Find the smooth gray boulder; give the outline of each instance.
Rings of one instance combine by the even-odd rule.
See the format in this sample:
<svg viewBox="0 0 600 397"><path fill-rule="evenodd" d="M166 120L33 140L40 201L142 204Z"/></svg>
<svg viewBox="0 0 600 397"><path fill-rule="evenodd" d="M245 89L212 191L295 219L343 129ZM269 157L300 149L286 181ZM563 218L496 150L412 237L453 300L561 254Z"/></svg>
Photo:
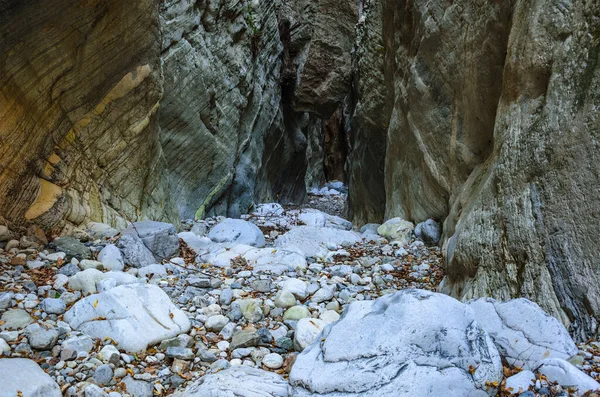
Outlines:
<svg viewBox="0 0 600 397"><path fill-rule="evenodd" d="M211 229L208 236L212 241L219 243L235 243L248 245L261 248L265 246L265 239L261 230L255 224L239 219L235 219L227 218L220 222Z"/></svg>
<svg viewBox="0 0 600 397"><path fill-rule="evenodd" d="M129 393L133 397L152 397L154 388L153 389L153 384L145 381L140 380L136 380L129 376L128 376L121 381L125 384L128 395Z"/></svg>
<svg viewBox="0 0 600 397"><path fill-rule="evenodd" d="M326 227L301 226L293 228L289 231L276 239L274 245L281 248L300 251L307 257L324 257L328 254L327 243L331 244L345 246L350 246L361 241L362 236L356 232L330 228Z"/></svg>
<svg viewBox="0 0 600 397"><path fill-rule="evenodd" d="M153 253L146 247L141 239L136 235L127 234L120 237L116 246L121 250L125 264L138 268L150 265L156 263Z"/></svg>
<svg viewBox="0 0 600 397"><path fill-rule="evenodd" d="M425 244L430 245L437 245L440 240L442 232L442 228L439 223L432 219L429 219L424 222L418 223L415 228L414 232L416 237L422 240Z"/></svg>
<svg viewBox="0 0 600 397"><path fill-rule="evenodd" d="M48 350L52 348L56 343L59 336L59 332L54 328L46 328L36 323L33 324L31 324L25 328L24 332L28 339L29 343L31 347L37 350Z"/></svg>
<svg viewBox="0 0 600 397"><path fill-rule="evenodd" d="M486 382L500 381L502 377L502 368L500 356L491 339L477 323L472 308L448 296L421 290L409 289L371 301L354 302L350 304L339 321L326 327L318 338L298 356L290 374L293 397L323 396L332 397L396 397L439 396L458 397L495 394L496 390L486 388Z"/></svg>
<svg viewBox="0 0 600 397"><path fill-rule="evenodd" d="M175 254L179 248L179 241L175 227L169 223L146 220L145 221L135 222L128 228L122 232L124 236L131 236L140 238L144 245L153 255L156 261L160 262L161 260L166 259Z"/></svg>
<svg viewBox="0 0 600 397"><path fill-rule="evenodd" d="M16 330L24 328L33 322L33 320L29 314L25 310L18 308L10 309L3 313L0 319L3 323L0 325L0 329L5 330Z"/></svg>
<svg viewBox="0 0 600 397"><path fill-rule="evenodd" d="M1 390L0 394L3 396L18 396L20 391L22 397L63 397L58 385L53 379L40 368L38 364L29 359L21 358L5 358L0 360L0 384Z"/></svg>
<svg viewBox="0 0 600 397"><path fill-rule="evenodd" d="M467 303L474 311L478 323L492 338L501 355L506 358L509 364L533 370L539 360L550 358L559 358L567 360L579 351L565 327L555 318L547 314L536 304L524 298L515 299L505 302L500 302L490 298L483 298Z"/></svg>
<svg viewBox="0 0 600 397"><path fill-rule="evenodd" d="M64 319L74 329L96 338L103 339L107 337L118 343L119 348L129 352L137 352L144 351L148 346L188 331L190 327L190 322L185 313L175 306L163 290L155 285L139 284L130 284L113 288L105 292L89 296L79 301L64 315Z"/></svg>
<svg viewBox="0 0 600 397"><path fill-rule="evenodd" d="M175 394L174 397L288 397L288 382L279 375L259 369L243 365L239 366L233 366L227 369L214 374L207 375L197 380L189 386L183 391Z"/></svg>
<svg viewBox="0 0 600 397"><path fill-rule="evenodd" d="M68 236L66 237L60 237L55 239L51 244L57 252L64 252L66 255L66 259L69 260L74 257L79 260L92 258L91 250L76 238Z"/></svg>

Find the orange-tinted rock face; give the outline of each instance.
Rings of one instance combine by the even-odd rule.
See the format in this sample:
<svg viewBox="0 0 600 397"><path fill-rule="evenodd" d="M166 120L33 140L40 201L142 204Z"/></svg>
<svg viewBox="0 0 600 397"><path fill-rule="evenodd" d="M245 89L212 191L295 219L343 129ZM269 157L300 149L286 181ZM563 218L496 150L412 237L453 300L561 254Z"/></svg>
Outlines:
<svg viewBox="0 0 600 397"><path fill-rule="evenodd" d="M33 222L49 229L62 229L66 224L77 225L89 219L114 223L128 217L148 216L156 218L175 219L176 215L169 206L168 191L164 176L164 162L158 142L156 115L162 90L158 40L160 36L156 4L149 0L132 2L99 1L4 2L0 11L2 35L3 60L0 66L0 144L2 156L0 171L0 215L13 227Z"/></svg>

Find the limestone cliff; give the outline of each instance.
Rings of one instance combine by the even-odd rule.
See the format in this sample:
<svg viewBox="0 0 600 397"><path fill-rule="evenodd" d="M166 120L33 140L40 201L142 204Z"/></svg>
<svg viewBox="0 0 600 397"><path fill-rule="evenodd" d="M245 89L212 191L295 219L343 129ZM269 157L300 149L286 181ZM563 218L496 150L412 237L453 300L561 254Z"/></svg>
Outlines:
<svg viewBox="0 0 600 397"><path fill-rule="evenodd" d="M525 296L534 300L582 336L595 333L600 315L600 269L594 239L598 234L598 153L596 145L600 131L599 60L600 8L596 2L507 1L495 2L468 0L431 2L418 0L399 1L366 2L358 30L355 63L355 105L350 187L350 209L355 219L365 221L398 216L418 222L431 217L444 221L445 250L448 276L441 290L464 299L480 296L502 298ZM378 170L385 161L384 176L367 179L368 170ZM369 111L368 105L383 111Z"/></svg>
<svg viewBox="0 0 600 397"><path fill-rule="evenodd" d="M49 229L60 229L66 224L76 225L91 219L117 224L124 217L146 216L156 218L176 219L174 207L170 201L157 121L157 112L162 93L158 10L154 1L65 1L45 1L42 8L34 2L6 1L0 3L0 46L2 50L0 65L0 150L2 154L0 169L0 215L10 226L18 226L30 221Z"/></svg>
<svg viewBox="0 0 600 397"><path fill-rule="evenodd" d="M270 1L192 0L76 1L22 2L11 0L0 3L0 140L2 159L0 166L0 222L16 230L34 222L48 231L67 232L92 220L124 225L126 220L144 218L170 221L209 214L240 215L260 201L302 202L306 194L307 136L313 133L319 141L325 133L324 124L348 92L351 73L351 52L357 8L353 0L312 2L285 0ZM329 45L332 36L341 44Z"/></svg>

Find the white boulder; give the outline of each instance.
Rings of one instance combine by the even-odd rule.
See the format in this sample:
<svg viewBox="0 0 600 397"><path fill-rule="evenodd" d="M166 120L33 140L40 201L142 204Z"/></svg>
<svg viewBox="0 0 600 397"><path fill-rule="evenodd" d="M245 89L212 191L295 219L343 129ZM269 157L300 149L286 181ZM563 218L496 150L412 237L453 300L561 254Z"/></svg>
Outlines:
<svg viewBox="0 0 600 397"><path fill-rule="evenodd" d="M538 361L547 358L555 358L568 359L577 353L578 349L564 326L555 318L547 314L536 304L524 298L501 302L488 298L483 298L471 301L467 304L473 309L478 323L491 337L502 356L506 358L509 364L528 369L534 369Z"/></svg>
<svg viewBox="0 0 600 397"><path fill-rule="evenodd" d="M457 396L495 395L496 390L487 387L486 382L500 382L502 378L502 364L497 350L486 332L478 326L471 308L448 296L421 290L410 289L382 297L374 301L361 301L350 304L339 321L326 327L316 341L299 354L290 374L290 382L293 388L291 396L304 397L317 395L331 397L360 397Z"/></svg>
<svg viewBox="0 0 600 397"><path fill-rule="evenodd" d="M243 365L237 365L217 373L204 376L194 382L183 391L175 394L174 397L288 397L288 382L280 376L273 373Z"/></svg>
<svg viewBox="0 0 600 397"><path fill-rule="evenodd" d="M47 374L33 360L22 358L4 358L0 360L0 375L1 395L6 396L39 397L62 397L61 391L57 383Z"/></svg>
<svg viewBox="0 0 600 397"><path fill-rule="evenodd" d="M265 246L265 239L261 230L255 224L239 219L235 219L227 218L220 222L212 228L208 235L211 240L218 243L233 243L244 244L260 248Z"/></svg>
<svg viewBox="0 0 600 397"><path fill-rule="evenodd" d="M103 340L107 337L118 343L119 348L132 352L144 351L148 346L188 331L190 327L190 322L186 315L172 303L164 291L157 286L142 284L129 284L120 286L99 294L89 296L77 302L64 316L65 321L73 328L87 335Z"/></svg>
<svg viewBox="0 0 600 397"><path fill-rule="evenodd" d="M298 226L277 238L274 245L277 247L292 250L298 250L308 257L324 258L328 253L327 244L346 246L350 246L361 241L363 236L355 232L324 227Z"/></svg>

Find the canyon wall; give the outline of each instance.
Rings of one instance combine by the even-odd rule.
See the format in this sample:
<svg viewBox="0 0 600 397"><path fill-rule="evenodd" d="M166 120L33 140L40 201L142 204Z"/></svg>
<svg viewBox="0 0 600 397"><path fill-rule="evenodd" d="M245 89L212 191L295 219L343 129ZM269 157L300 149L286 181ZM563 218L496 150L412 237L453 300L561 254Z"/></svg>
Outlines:
<svg viewBox="0 0 600 397"><path fill-rule="evenodd" d="M0 212L3 223L16 227L33 222L47 229L61 229L66 225L78 225L90 219L112 223L124 223L123 218L144 216L159 219L178 219L169 191L163 151L160 144L157 112L162 94L158 8L153 0L126 2L117 0L97 1L75 1L51 0L42 2L5 1L0 4L0 46L2 50L0 65L0 150L2 157L0 168Z"/></svg>
<svg viewBox="0 0 600 397"><path fill-rule="evenodd" d="M502 299L521 296L537 301L544 309L571 326L571 330L581 338L594 334L600 314L600 263L594 241L599 231L597 142L600 131L599 61L600 6L594 1L553 2L549 1L399 1L366 2L358 31L355 64L355 108L352 152L349 208L355 220L364 221L399 216L417 223L431 217L444 222L444 251L447 263L447 277L440 289L464 300L484 295ZM381 161L385 162L383 177L368 179L368 170L381 169ZM380 112L362 109L374 105Z"/></svg>
<svg viewBox="0 0 600 397"><path fill-rule="evenodd" d="M306 196L307 136L314 135L318 143L324 139L325 124L349 90L351 75L351 51L357 14L355 1L296 1L172 0L163 2L144 0L128 2L84 0L40 2L5 1L0 4L0 44L3 50L0 66L0 148L3 154L0 169L0 222L16 230L33 223L52 233L68 233L92 220L123 226L128 220L149 218L177 223L177 219L219 214L234 217L246 212L258 201L302 202Z"/></svg>

